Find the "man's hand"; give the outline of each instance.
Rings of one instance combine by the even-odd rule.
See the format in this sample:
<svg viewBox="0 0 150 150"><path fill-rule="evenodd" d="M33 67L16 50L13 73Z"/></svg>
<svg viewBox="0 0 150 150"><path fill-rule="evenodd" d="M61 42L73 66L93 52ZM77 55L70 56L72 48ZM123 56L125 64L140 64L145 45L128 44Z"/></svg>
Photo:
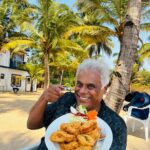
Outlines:
<svg viewBox="0 0 150 150"><path fill-rule="evenodd" d="M62 90L65 88L61 85L50 85L48 89L45 90L41 96L42 99L48 102L54 102L58 100L62 95Z"/></svg>
<svg viewBox="0 0 150 150"><path fill-rule="evenodd" d="M27 123L27 127L30 129L38 129L44 126L43 121L44 112L48 102L53 102L57 101L62 94L61 95L63 88L64 90L63 86L59 85L52 85L47 89L45 90L39 99L32 108L29 115Z"/></svg>

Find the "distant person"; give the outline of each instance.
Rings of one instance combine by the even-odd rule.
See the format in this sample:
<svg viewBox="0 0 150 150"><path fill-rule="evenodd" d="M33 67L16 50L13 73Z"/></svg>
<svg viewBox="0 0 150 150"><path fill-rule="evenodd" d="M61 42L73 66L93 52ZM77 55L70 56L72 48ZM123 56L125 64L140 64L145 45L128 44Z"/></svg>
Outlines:
<svg viewBox="0 0 150 150"><path fill-rule="evenodd" d="M20 90L19 89L17 86L13 85L13 92L16 93Z"/></svg>
<svg viewBox="0 0 150 150"><path fill-rule="evenodd" d="M61 116L65 114L70 113L70 106L72 106L76 107L80 105L84 105L87 109L88 110L96 110L98 113L98 117L99 117L105 121L110 127L112 131L113 135L113 141L110 150L124 150L126 149L127 137L127 131L126 126L122 118L117 114L105 105L105 104L102 98L105 93L107 89L108 88L106 88L109 82L109 70L106 64L100 60L86 59L79 66L76 73L76 78L75 91L74 93L68 92L63 95L63 97L62 94L63 86L57 85L52 85L47 89L46 89L38 100L33 107L30 112L27 124L28 129L38 129L43 127L47 128L54 120ZM41 143L38 148L38 150L47 150L47 148L44 141L44 138L42 138Z"/></svg>

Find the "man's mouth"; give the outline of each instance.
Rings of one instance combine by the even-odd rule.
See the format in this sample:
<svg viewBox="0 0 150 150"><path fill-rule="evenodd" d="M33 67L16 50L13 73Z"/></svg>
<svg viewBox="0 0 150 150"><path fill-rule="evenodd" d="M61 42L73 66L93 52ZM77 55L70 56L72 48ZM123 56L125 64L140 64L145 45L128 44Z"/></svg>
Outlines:
<svg viewBox="0 0 150 150"><path fill-rule="evenodd" d="M79 99L83 101L85 101L89 100L89 97L85 97L79 96Z"/></svg>

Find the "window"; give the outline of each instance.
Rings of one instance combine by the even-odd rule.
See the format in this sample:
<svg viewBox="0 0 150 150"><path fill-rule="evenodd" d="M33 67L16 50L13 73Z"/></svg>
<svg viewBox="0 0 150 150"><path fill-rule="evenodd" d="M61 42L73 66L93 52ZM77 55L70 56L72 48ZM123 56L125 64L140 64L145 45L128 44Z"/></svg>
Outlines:
<svg viewBox="0 0 150 150"><path fill-rule="evenodd" d="M4 79L5 75L6 74L1 73L0 75L0 79Z"/></svg>
<svg viewBox="0 0 150 150"><path fill-rule="evenodd" d="M14 73L11 77L11 86L15 86L20 87L21 85L21 75L14 75Z"/></svg>

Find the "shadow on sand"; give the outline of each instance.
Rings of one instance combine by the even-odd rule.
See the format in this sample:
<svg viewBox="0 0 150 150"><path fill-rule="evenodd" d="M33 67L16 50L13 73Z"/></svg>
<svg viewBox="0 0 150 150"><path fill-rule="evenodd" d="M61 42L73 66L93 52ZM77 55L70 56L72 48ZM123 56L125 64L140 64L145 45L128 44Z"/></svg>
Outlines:
<svg viewBox="0 0 150 150"><path fill-rule="evenodd" d="M18 150L24 147L26 147L26 146L31 144L34 143L33 139L29 136L26 135L26 133L15 133L17 134L12 133L13 135L13 136L11 135L11 137L9 139L5 141L1 140L0 143L1 150L16 150L16 146L18 149ZM8 134L10 134L10 133L5 132Z"/></svg>
<svg viewBox="0 0 150 150"><path fill-rule="evenodd" d="M7 101L1 100L0 103L0 113L5 113L9 111L11 111L15 109L18 109L25 112L29 112L29 111L34 104L36 102L32 100L23 100L17 99L13 101Z"/></svg>

